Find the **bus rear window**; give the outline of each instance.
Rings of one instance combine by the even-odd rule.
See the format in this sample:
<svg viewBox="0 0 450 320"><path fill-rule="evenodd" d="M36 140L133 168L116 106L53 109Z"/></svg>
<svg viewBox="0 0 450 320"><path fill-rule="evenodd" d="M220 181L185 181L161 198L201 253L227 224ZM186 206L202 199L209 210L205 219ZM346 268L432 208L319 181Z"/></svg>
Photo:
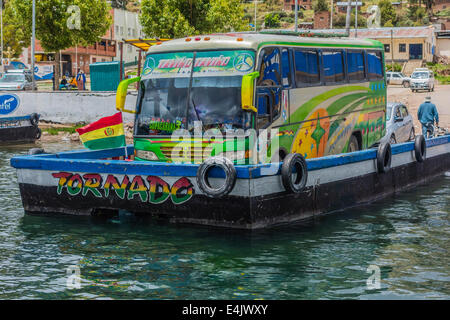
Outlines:
<svg viewBox="0 0 450 320"><path fill-rule="evenodd" d="M347 69L349 80L352 81L364 80L365 78L365 74L364 57L362 52L354 52L348 51L347 54Z"/></svg>
<svg viewBox="0 0 450 320"><path fill-rule="evenodd" d="M295 75L297 87L305 86L305 85L318 83L320 82L319 75L319 66L318 55L317 51L313 50L295 50Z"/></svg>
<svg viewBox="0 0 450 320"><path fill-rule="evenodd" d="M383 66L381 52L367 52L368 73L370 81L371 80L379 80L383 79L383 69L382 64Z"/></svg>
<svg viewBox="0 0 450 320"><path fill-rule="evenodd" d="M334 83L343 81L345 77L344 72L343 55L341 51L337 52L328 52L323 52L323 56L324 74L326 83Z"/></svg>

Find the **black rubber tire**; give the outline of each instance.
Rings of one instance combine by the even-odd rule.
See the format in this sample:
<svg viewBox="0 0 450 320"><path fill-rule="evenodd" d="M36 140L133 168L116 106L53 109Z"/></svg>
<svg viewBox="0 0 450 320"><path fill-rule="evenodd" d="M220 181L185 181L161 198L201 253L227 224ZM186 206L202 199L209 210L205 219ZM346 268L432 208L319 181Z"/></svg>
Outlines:
<svg viewBox="0 0 450 320"><path fill-rule="evenodd" d="M41 138L42 134L42 130L39 128L37 128L36 133L36 140L39 140Z"/></svg>
<svg viewBox="0 0 450 320"><path fill-rule="evenodd" d="M231 161L227 158L219 156L209 158L202 163L198 168L196 180L199 187L203 192L206 195L211 198L220 198L225 196L229 194L234 188L236 181L237 177L237 173L235 167ZM222 169L225 173L225 183L221 187L217 188L213 188L208 181L208 176L209 170L214 167L218 167Z"/></svg>
<svg viewBox="0 0 450 320"><path fill-rule="evenodd" d="M415 138L414 145L414 149L415 157L417 162L423 162L426 158L426 142L424 137L422 136L424 135L417 135Z"/></svg>
<svg viewBox="0 0 450 320"><path fill-rule="evenodd" d="M379 145L377 153L377 169L378 173L385 173L389 171L391 167L392 159L392 151L390 143L383 143Z"/></svg>
<svg viewBox="0 0 450 320"><path fill-rule="evenodd" d="M45 149L37 148L32 148L34 149L30 149L28 152L28 155L35 155L43 154L47 153L43 150Z"/></svg>
<svg viewBox="0 0 450 320"><path fill-rule="evenodd" d="M408 81L404 81L402 84L404 88L408 88L410 85Z"/></svg>
<svg viewBox="0 0 450 320"><path fill-rule="evenodd" d="M34 113L30 115L30 122L32 126L37 126L39 122L39 115L35 113Z"/></svg>
<svg viewBox="0 0 450 320"><path fill-rule="evenodd" d="M285 158L282 165L281 172L282 182L284 187L288 192L295 193L301 193L304 189L306 185L308 177L307 163L302 155L294 153L289 153ZM294 173L294 167L297 171L297 177L294 183L292 178Z"/></svg>

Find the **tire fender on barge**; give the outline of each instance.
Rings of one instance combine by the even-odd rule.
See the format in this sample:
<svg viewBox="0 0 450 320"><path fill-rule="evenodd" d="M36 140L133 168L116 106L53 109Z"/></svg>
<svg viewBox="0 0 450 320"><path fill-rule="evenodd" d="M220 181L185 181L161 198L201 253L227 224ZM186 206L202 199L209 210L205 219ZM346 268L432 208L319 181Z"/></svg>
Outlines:
<svg viewBox="0 0 450 320"><path fill-rule="evenodd" d="M392 159L392 151L390 143L381 143L378 148L376 161L377 165L377 169L378 173L385 173L389 171L391 167Z"/></svg>
<svg viewBox="0 0 450 320"><path fill-rule="evenodd" d="M291 153L286 156L283 162L281 170L282 183L286 191L293 193L301 193L304 189L306 185L308 177L308 173L307 166L306 162L304 158L301 154ZM295 172L297 175L294 182L293 177ZM294 167L296 171L294 172Z"/></svg>
<svg viewBox="0 0 450 320"><path fill-rule="evenodd" d="M220 198L225 196L229 194L233 189L236 183L237 175L236 169L232 161L225 157L217 156L206 159L200 166L199 166L196 177L197 182L199 187L208 197L213 198ZM215 187L210 184L208 177L209 171L215 167L219 167L224 171L225 175L225 180L224 184L218 187Z"/></svg>
<svg viewBox="0 0 450 320"><path fill-rule="evenodd" d="M417 162L422 162L425 160L426 156L426 142L424 137L422 136L424 135L417 135L414 142L414 149L415 157Z"/></svg>

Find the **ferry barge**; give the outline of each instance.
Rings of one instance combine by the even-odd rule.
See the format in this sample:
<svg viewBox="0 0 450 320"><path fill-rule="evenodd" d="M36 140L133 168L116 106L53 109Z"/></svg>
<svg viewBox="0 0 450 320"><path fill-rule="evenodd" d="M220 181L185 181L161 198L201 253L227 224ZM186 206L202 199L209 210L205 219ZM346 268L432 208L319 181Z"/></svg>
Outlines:
<svg viewBox="0 0 450 320"><path fill-rule="evenodd" d="M164 42L159 41L149 50L141 77L124 80L118 87L116 107L119 111L135 113L133 146L91 151L87 150L50 154L34 149L30 155L11 158L11 165L16 168L24 209L29 214L47 214L98 215L126 210L133 213L164 217L174 223L190 223L233 228L254 229L311 218L318 215L368 203L427 181L450 170L450 136L428 139L418 136L411 142L393 145L383 141L386 131L386 92L383 44L372 40L339 39L309 34L237 33L191 37ZM128 85L139 82L139 93L135 110L125 110ZM108 139L121 127L115 122L115 126L86 135Z"/></svg>
<svg viewBox="0 0 450 320"><path fill-rule="evenodd" d="M98 215L125 210L137 214L155 215L176 223L190 223L233 228L254 229L310 218L322 214L368 203L426 182L450 170L450 135L426 140L426 152L416 150L417 143L411 142L392 146L392 159L385 164L377 158L378 149L373 149L307 160L307 182L301 193L287 190L283 183L282 163L278 163L274 172L265 164L235 166L236 176L234 187L228 195L215 198L205 193L199 186L197 179L200 165L192 164L153 163L110 159L126 156L123 148L100 151L79 151L16 157L11 160L11 165L17 169L19 186L26 214L45 214ZM223 180L223 172L211 170L210 179ZM128 146L127 154L133 154L133 146Z"/></svg>

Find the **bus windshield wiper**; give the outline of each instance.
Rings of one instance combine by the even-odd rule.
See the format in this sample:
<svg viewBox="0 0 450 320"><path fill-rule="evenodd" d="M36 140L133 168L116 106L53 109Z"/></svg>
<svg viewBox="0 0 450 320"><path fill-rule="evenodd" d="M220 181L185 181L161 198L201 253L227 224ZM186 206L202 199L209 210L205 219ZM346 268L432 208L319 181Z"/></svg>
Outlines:
<svg viewBox="0 0 450 320"><path fill-rule="evenodd" d="M196 105L193 98L191 99L193 106L194 110L196 114L198 120L201 124L202 128L202 131L204 131L203 124L200 118L199 113L196 107Z"/></svg>

